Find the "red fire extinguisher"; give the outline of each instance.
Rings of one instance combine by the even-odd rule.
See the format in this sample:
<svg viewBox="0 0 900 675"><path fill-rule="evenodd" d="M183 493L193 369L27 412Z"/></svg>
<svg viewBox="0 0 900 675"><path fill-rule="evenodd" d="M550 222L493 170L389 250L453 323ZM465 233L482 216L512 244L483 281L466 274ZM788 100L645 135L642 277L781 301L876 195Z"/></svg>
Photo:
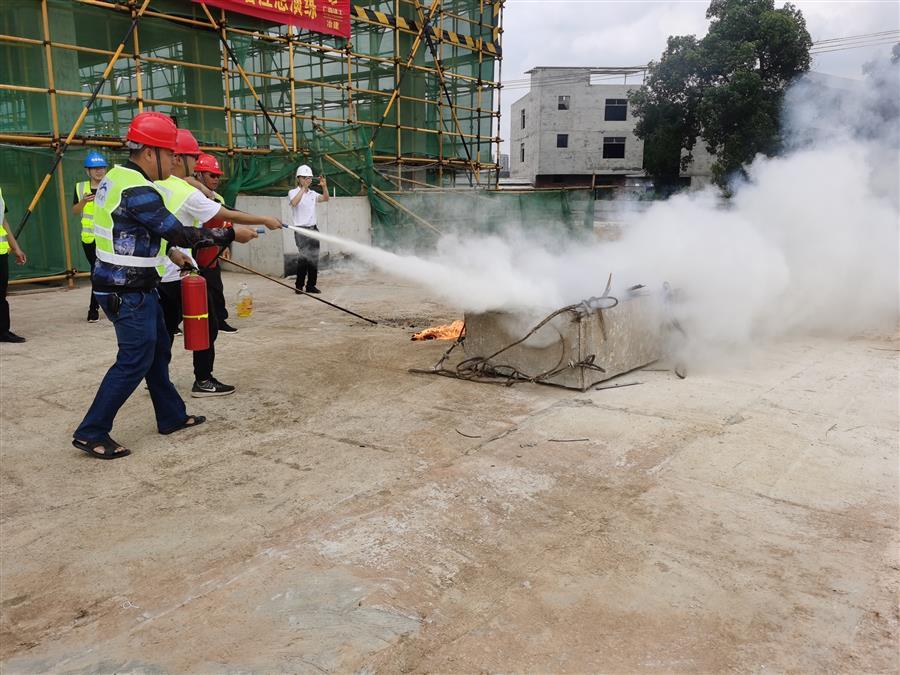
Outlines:
<svg viewBox="0 0 900 675"><path fill-rule="evenodd" d="M198 351L208 349L210 344L209 335L208 312L206 283L205 279L196 272L192 272L187 276L181 279L181 289L182 299L184 344L186 350Z"/></svg>

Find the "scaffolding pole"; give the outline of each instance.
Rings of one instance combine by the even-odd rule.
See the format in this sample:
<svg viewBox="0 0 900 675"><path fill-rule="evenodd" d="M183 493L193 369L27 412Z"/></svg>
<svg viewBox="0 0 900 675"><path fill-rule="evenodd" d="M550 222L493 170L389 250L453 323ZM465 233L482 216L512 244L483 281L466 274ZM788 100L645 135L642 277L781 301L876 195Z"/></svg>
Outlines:
<svg viewBox="0 0 900 675"><path fill-rule="evenodd" d="M390 192L451 186L460 172L480 183L484 171L495 187L499 176L502 0L393 0L380 11L351 4L352 40L343 40L274 25L270 30L241 22L239 15L192 2L171 11L144 0L73 0L69 8L50 6L49 0L39 0L40 33L34 36L0 34L0 48L14 51L41 50L46 79L6 82L0 88L15 101L46 95L50 131L30 123L20 128L6 121L0 143L54 149L54 163L34 194L16 231L21 234L54 176L58 179L59 236L64 246L66 278L71 285L75 266L69 232L69 207L61 162L69 145L122 149L124 130L117 125L148 109L182 111L222 134L214 138L198 134L202 148L235 158L311 156L307 133L320 145L319 160L349 178L336 186L348 194L358 194L354 181L423 228L439 234L435 226L391 196ZM80 43L78 26L64 41L53 36L56 19L54 12L92 13L93 26L105 12L130 17L129 31L114 49L92 35L90 46ZM189 51L178 35L187 31L214 36L219 44L214 61L203 57L199 47ZM57 76L61 51L77 55L83 91ZM86 103L65 138L60 127L66 100L83 99ZM161 43L155 33L139 27L140 21L172 25L171 42ZM221 75L220 98L203 96L213 72ZM112 75L131 84L102 92ZM497 158L484 162L481 147L496 145ZM396 167L371 170L374 162L387 160ZM393 127L393 137L380 142L382 127ZM272 134L262 137L260 124Z"/></svg>
<svg viewBox="0 0 900 675"><path fill-rule="evenodd" d="M132 33L136 28L142 15L149 5L150 0L144 0L140 9L136 11L129 29L110 60L90 99L86 103L81 113L69 133L65 141L57 148L54 161L50 169L44 178L29 205L15 233L17 239L26 225L33 211L58 167L69 145L89 112L90 108L97 99L100 89L106 81ZM45 20L45 29L49 31L49 25ZM64 207L62 218L66 218L66 211ZM47 66L52 68L52 60ZM56 100L51 96L51 101ZM44 5L46 10L46 1Z"/></svg>

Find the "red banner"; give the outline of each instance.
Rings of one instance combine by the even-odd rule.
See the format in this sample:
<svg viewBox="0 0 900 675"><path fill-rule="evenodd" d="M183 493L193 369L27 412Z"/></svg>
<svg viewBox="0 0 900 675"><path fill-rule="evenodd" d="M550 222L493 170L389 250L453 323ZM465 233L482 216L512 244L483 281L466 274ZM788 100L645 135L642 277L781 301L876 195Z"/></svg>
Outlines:
<svg viewBox="0 0 900 675"><path fill-rule="evenodd" d="M281 24L290 24L307 30L349 38L350 34L350 0L192 0L213 6Z"/></svg>

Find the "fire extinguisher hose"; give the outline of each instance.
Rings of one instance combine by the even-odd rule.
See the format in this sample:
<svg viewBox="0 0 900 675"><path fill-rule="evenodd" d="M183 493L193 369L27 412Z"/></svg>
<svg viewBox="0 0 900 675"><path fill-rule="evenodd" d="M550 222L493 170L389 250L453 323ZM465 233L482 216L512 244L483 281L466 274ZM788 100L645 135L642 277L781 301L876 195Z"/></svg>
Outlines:
<svg viewBox="0 0 900 675"><path fill-rule="evenodd" d="M348 309L326 300L299 290L288 284L275 278L262 273L247 266L237 262L230 258L222 258L221 256L226 247L222 246L214 260L203 268L206 269L216 261L224 262L228 263L253 274L269 280L305 296L339 310L374 325L379 324L375 320L367 318ZM258 227L257 233L262 234L266 232L266 228ZM283 224L282 227L288 227Z"/></svg>
<svg viewBox="0 0 900 675"><path fill-rule="evenodd" d="M247 266L230 259L220 258L221 262L225 262L235 266L241 269L271 281L287 288L294 292L298 289L280 280L257 271ZM339 310L374 325L377 325L377 321L363 316L343 307L313 295L301 291L301 294L305 296Z"/></svg>

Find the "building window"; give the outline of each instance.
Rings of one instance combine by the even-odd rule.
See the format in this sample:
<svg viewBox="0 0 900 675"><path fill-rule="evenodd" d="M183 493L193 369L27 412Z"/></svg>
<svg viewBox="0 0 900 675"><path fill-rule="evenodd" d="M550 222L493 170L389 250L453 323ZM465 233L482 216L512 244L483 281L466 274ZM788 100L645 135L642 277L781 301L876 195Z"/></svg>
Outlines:
<svg viewBox="0 0 900 675"><path fill-rule="evenodd" d="M520 112L521 126L522 129L526 129L525 128L526 113L524 107Z"/></svg>
<svg viewBox="0 0 900 675"><path fill-rule="evenodd" d="M556 141L556 148L568 148L568 134L557 134Z"/></svg>
<svg viewBox="0 0 900 675"><path fill-rule="evenodd" d="M525 144L521 142L520 147L520 162L524 163L525 161Z"/></svg>
<svg viewBox="0 0 900 675"><path fill-rule="evenodd" d="M570 106L570 95L558 95L558 110L569 110Z"/></svg>
<svg viewBox="0 0 900 675"><path fill-rule="evenodd" d="M603 159L621 159L625 157L625 137L605 137L603 143Z"/></svg>
<svg viewBox="0 0 900 675"><path fill-rule="evenodd" d="M627 117L627 99L605 99L605 121L625 121Z"/></svg>

